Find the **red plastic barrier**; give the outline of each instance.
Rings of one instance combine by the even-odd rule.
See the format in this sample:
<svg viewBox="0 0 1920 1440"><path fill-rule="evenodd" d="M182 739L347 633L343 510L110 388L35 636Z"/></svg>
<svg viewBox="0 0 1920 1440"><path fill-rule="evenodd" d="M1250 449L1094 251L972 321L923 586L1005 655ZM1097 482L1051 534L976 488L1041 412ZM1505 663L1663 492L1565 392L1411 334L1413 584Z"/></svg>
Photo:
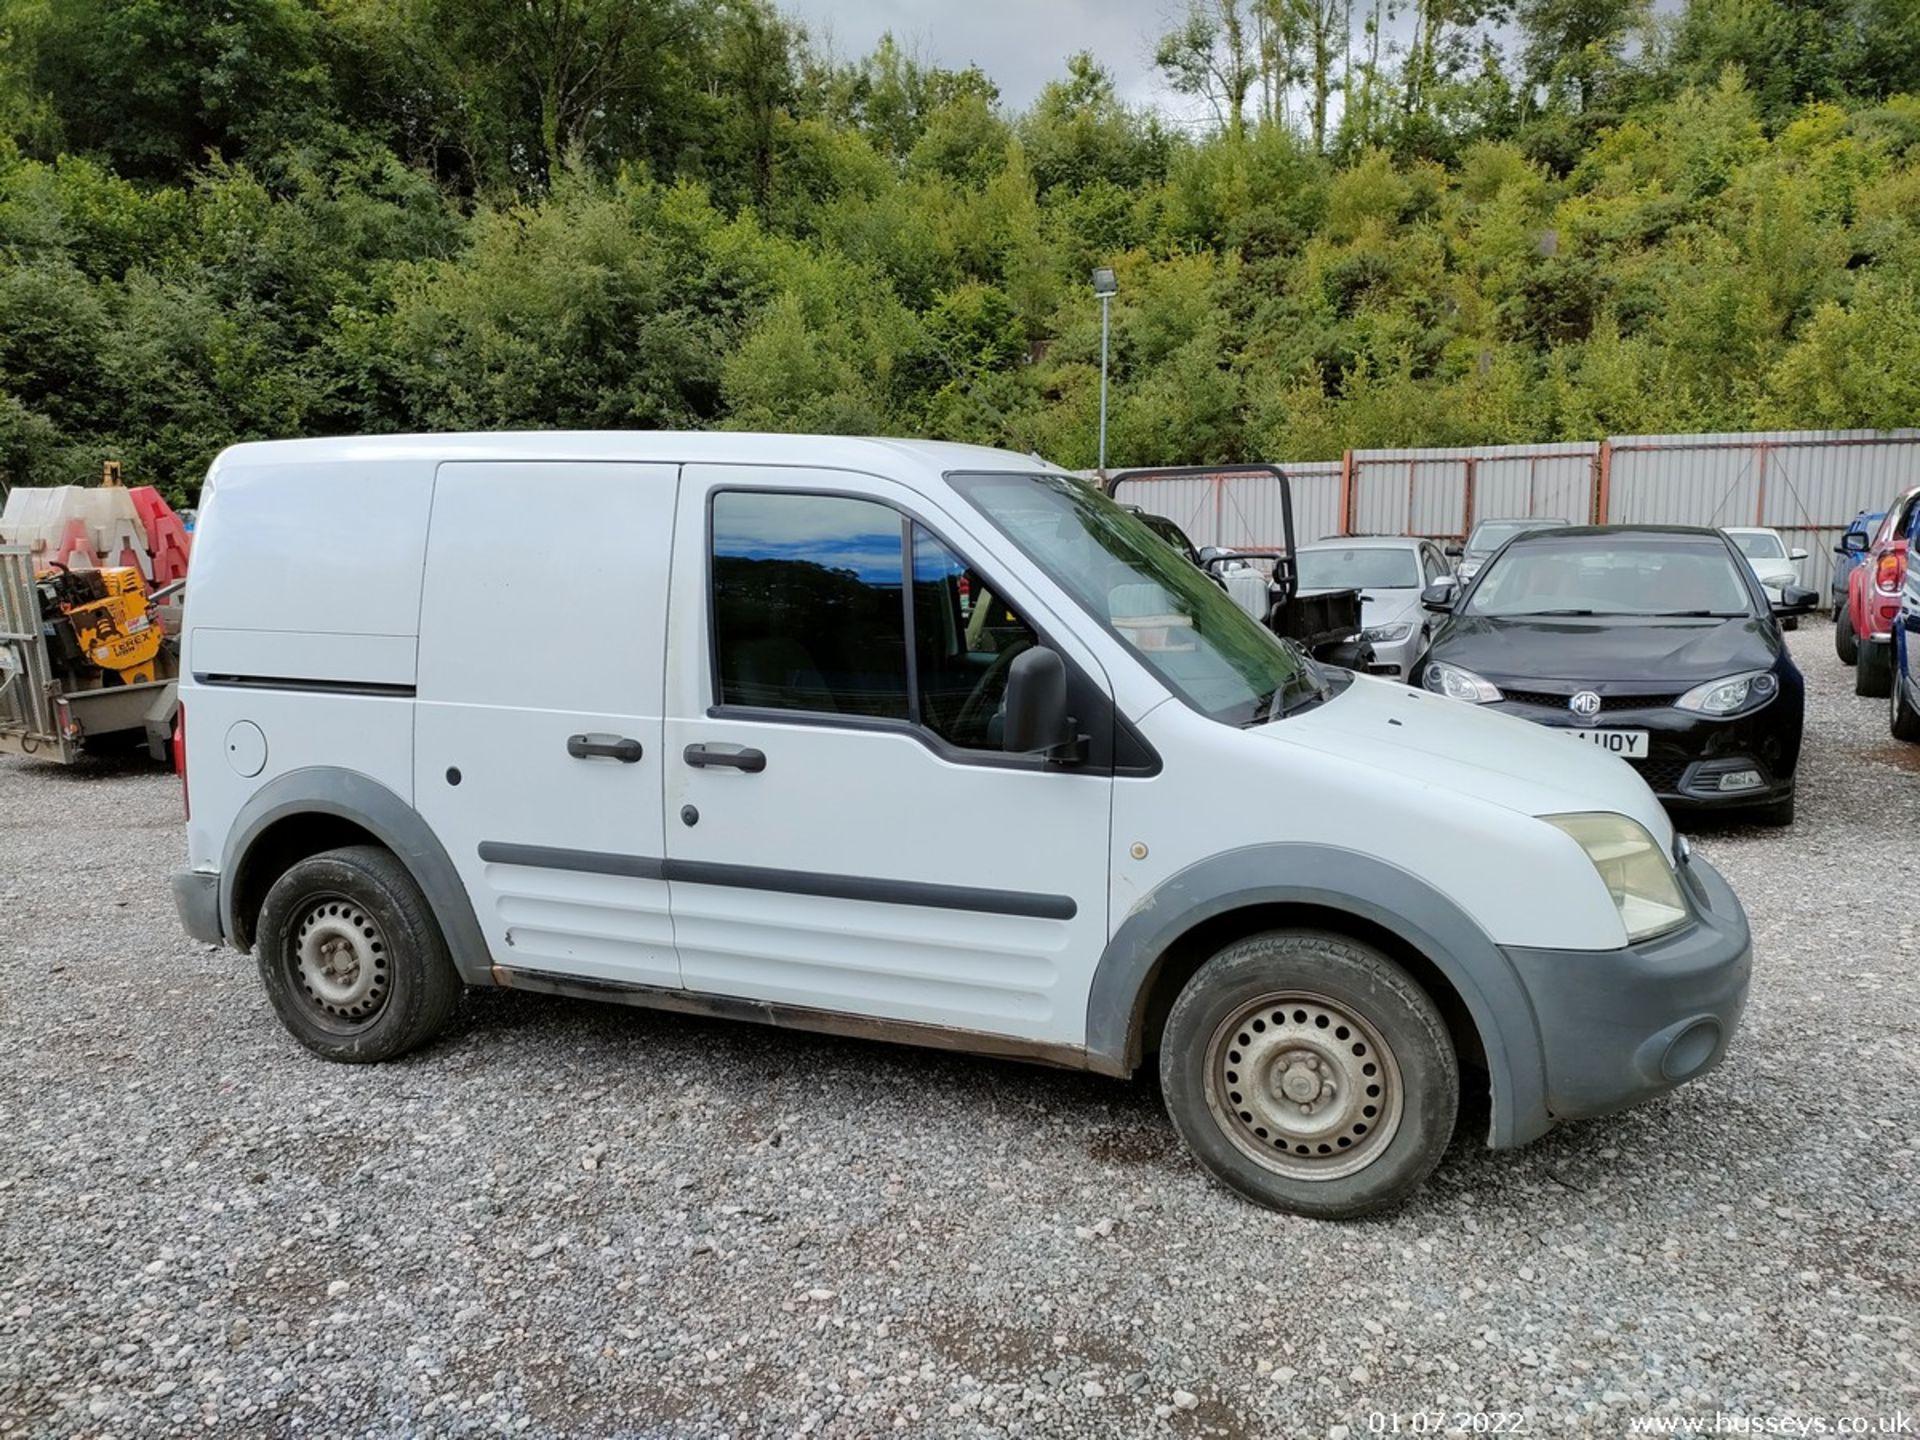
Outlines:
<svg viewBox="0 0 1920 1440"><path fill-rule="evenodd" d="M68 521L57 546L49 559L69 569L82 568L99 568L99 562L93 551L87 527L83 520L75 518Z"/></svg>
<svg viewBox="0 0 1920 1440"><path fill-rule="evenodd" d="M191 538L176 514L152 486L140 486L129 489L132 502L145 528L151 565L150 574L152 585L158 588L186 576L190 556Z"/></svg>

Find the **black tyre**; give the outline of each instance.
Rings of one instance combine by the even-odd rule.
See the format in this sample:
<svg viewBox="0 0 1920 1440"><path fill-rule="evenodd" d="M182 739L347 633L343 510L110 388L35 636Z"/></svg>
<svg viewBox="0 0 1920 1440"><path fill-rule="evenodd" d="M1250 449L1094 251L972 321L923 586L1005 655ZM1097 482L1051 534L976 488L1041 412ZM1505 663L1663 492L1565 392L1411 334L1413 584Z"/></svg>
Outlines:
<svg viewBox="0 0 1920 1440"><path fill-rule="evenodd" d="M422 893L402 864L384 848L359 846L325 852L294 864L267 892L256 928L256 957L266 994L286 1029L307 1048L332 1061L370 1063L394 1058L432 1039L449 1020L462 988L442 934Z"/></svg>
<svg viewBox="0 0 1920 1440"><path fill-rule="evenodd" d="M1459 1065L1444 1020L1426 992L1383 954L1341 935L1279 930L1248 938L1216 954L1193 976L1172 1007L1161 1041L1160 1068L1167 1108L1184 1141L1213 1176L1259 1205L1319 1218L1350 1218L1394 1206L1418 1188L1438 1164L1453 1133L1460 1097Z"/></svg>
<svg viewBox="0 0 1920 1440"><path fill-rule="evenodd" d="M1844 602L1836 609L1835 622L1835 646L1838 657L1844 664L1853 665L1857 662L1858 648L1857 636L1853 628L1848 607Z"/></svg>
<svg viewBox="0 0 1920 1440"><path fill-rule="evenodd" d="M1781 624L1782 631L1796 631L1799 627L1799 621L1798 617L1790 616L1782 619Z"/></svg>
<svg viewBox="0 0 1920 1440"><path fill-rule="evenodd" d="M1911 743L1920 743L1920 711L1916 711L1906 695L1906 683L1901 675L1895 673L1890 676L1889 694L1890 698L1890 732L1894 739ZM1913 664L1912 651L1909 647L1908 663ZM1912 644L1910 634L1907 643Z"/></svg>
<svg viewBox="0 0 1920 1440"><path fill-rule="evenodd" d="M1855 693L1859 696L1874 698L1887 698L1891 687L1891 645L1867 642L1859 645L1855 673Z"/></svg>

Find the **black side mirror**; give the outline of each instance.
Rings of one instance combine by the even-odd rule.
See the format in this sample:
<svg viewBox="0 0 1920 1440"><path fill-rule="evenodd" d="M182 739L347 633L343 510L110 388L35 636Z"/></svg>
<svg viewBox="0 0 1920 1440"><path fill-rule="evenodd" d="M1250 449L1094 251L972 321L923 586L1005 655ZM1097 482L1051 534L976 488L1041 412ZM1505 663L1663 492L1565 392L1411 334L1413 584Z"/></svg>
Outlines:
<svg viewBox="0 0 1920 1440"><path fill-rule="evenodd" d="M1780 602L1771 607L1775 615L1796 615L1806 613L1814 609L1820 599L1817 590L1794 585L1783 586Z"/></svg>
<svg viewBox="0 0 1920 1440"><path fill-rule="evenodd" d="M1465 550L1464 544L1459 542L1448 543L1444 548L1444 554L1448 557L1454 559L1464 558Z"/></svg>
<svg viewBox="0 0 1920 1440"><path fill-rule="evenodd" d="M1841 543L1836 548L1836 553L1849 554L1863 554L1869 547L1869 538L1864 532L1850 531L1841 536Z"/></svg>
<svg viewBox="0 0 1920 1440"><path fill-rule="evenodd" d="M1421 600L1422 606L1429 611L1440 612L1450 612L1454 607L1457 595L1457 583L1447 580L1439 580L1429 585L1422 591Z"/></svg>
<svg viewBox="0 0 1920 1440"><path fill-rule="evenodd" d="M1002 749L1013 754L1050 753L1072 744L1076 738L1072 717L1068 714L1066 665L1057 652L1039 645L1023 651L1010 665L1005 695Z"/></svg>

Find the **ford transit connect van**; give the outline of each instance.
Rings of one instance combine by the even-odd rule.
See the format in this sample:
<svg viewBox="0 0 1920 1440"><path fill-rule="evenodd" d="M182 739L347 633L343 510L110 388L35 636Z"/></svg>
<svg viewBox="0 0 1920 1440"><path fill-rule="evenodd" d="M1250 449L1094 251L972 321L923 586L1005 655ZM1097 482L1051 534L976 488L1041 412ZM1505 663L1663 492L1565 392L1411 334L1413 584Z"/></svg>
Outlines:
<svg viewBox="0 0 1920 1440"><path fill-rule="evenodd" d="M1401 1200L1432 1171L1454 1129L1464 1066L1490 1088L1493 1147L1655 1096L1719 1062L1741 1015L1750 970L1747 920L1722 877L1688 852L1650 791L1624 763L1523 721L1315 663L1265 630L1132 514L1076 479L1029 457L947 444L778 436L613 433L438 436L248 444L224 452L208 476L189 586L183 674L189 860L172 885L188 933L255 953L268 1000L300 1043L334 1061L382 1061L428 1042L468 985L552 992L1046 1061L1123 1077L1156 1065L1174 1124L1207 1170L1257 1202L1315 1216L1351 1216Z"/></svg>

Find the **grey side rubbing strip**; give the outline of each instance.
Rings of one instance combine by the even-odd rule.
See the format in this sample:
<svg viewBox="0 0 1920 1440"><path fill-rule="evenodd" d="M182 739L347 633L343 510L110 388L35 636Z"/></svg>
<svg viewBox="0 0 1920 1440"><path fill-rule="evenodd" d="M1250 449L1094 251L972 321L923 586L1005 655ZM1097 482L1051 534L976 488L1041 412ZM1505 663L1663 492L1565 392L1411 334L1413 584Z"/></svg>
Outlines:
<svg viewBox="0 0 1920 1440"><path fill-rule="evenodd" d="M657 880L665 878L665 862L658 858L606 852L492 842L482 842L478 851L481 860L490 863Z"/></svg>
<svg viewBox="0 0 1920 1440"><path fill-rule="evenodd" d="M1072 919L1077 913L1077 903L1069 896L680 860L483 841L478 851L482 861L695 884L942 909L1060 920Z"/></svg>
<svg viewBox="0 0 1920 1440"><path fill-rule="evenodd" d="M394 698L413 698L417 692L414 684L245 675L222 673L195 673L195 683L207 687L284 690L304 692Z"/></svg>
<svg viewBox="0 0 1920 1440"><path fill-rule="evenodd" d="M946 909L1062 920L1072 919L1077 914L1077 903L1069 896L804 872L714 863L668 860L667 877L670 881Z"/></svg>

